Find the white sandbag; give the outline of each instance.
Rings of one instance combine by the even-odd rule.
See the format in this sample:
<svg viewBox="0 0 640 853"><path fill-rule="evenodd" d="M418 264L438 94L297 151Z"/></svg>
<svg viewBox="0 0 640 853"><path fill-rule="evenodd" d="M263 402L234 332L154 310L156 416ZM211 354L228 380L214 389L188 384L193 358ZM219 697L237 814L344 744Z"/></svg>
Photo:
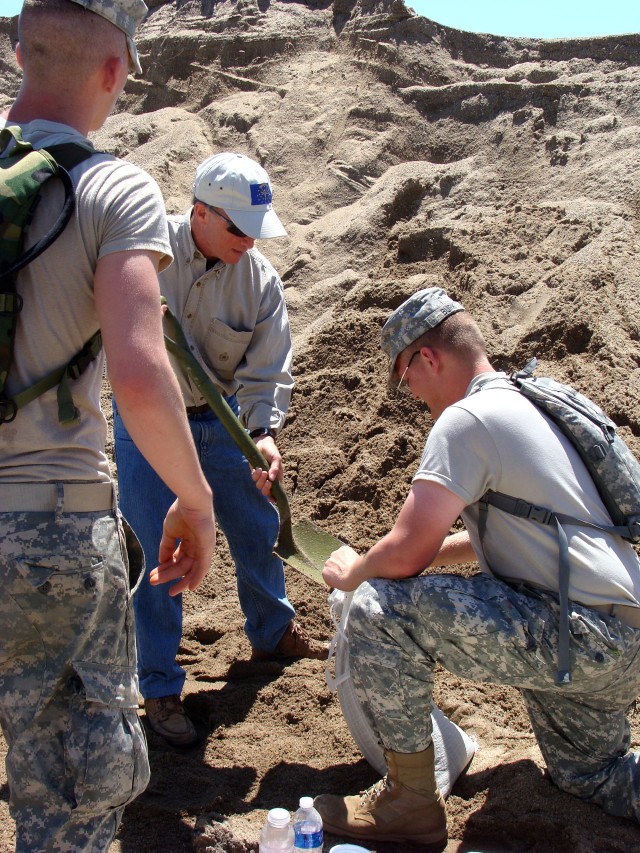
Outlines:
<svg viewBox="0 0 640 853"><path fill-rule="evenodd" d="M387 772L382 748L362 709L356 696L349 670L348 639L348 616L353 594L335 590L329 595L330 613L336 632L331 642L325 673L326 682L331 692L337 692L342 711L353 738L366 759L381 776ZM445 716L433 702L431 713L435 754L435 771L437 784L443 796L447 797L459 775L469 764L477 749L477 743L459 727ZM335 661L335 677L331 675L330 664L333 657Z"/></svg>

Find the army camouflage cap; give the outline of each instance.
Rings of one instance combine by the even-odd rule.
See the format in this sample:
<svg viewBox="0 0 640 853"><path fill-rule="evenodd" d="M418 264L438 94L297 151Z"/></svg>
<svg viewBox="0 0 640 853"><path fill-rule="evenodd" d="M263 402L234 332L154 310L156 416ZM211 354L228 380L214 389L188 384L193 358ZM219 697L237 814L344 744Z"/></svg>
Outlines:
<svg viewBox="0 0 640 853"><path fill-rule="evenodd" d="M71 1L108 20L125 33L132 66L138 74L142 73L137 51L133 38L137 28L149 10L142 0L73 0Z"/></svg>
<svg viewBox="0 0 640 853"><path fill-rule="evenodd" d="M461 304L451 299L441 287L431 287L417 291L394 311L384 325L381 334L381 347L390 359L389 372L389 380L393 375L398 355L425 332L436 327L450 315L465 310Z"/></svg>

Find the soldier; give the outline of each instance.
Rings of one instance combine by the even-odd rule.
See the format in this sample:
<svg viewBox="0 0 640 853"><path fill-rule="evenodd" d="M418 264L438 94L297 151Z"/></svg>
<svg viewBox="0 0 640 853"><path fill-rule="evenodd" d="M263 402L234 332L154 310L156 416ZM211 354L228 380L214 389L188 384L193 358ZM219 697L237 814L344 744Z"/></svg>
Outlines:
<svg viewBox="0 0 640 853"><path fill-rule="evenodd" d="M166 517L158 559L178 592L196 587L209 567L216 541L210 490L199 467L177 383L164 349L157 270L171 258L162 198L156 183L141 170L108 154L94 154L69 171L76 191L76 211L60 238L18 274L17 289L24 301L17 328L14 361L6 386L11 397L71 358L100 327L104 350L71 385L80 419L64 428L59 422L55 387L18 410L15 419L0 426L0 573L3 593L0 617L0 719L8 747L6 763L17 851L107 851L126 804L144 789L150 776L145 741L137 713L135 632L129 577L124 528L117 510L105 447L106 422L99 406L105 353L111 382L123 418L150 463L177 496ZM87 147L87 134L104 124L132 69L141 71L133 36L148 7L140 0L26 0L20 15L17 57L24 74L18 96L1 125L18 125L36 149L67 142ZM47 232L59 213L61 192L55 180L48 181L27 236L31 244Z"/></svg>
<svg viewBox="0 0 640 853"><path fill-rule="evenodd" d="M480 500L488 489L522 498L565 515L609 526L611 521L585 465L567 437L490 365L480 330L461 305L437 287L415 293L392 314L382 330L382 346L390 360L390 380L426 403L435 421L409 494L392 530L361 557L346 545L333 553L324 567L324 579L331 587L355 591L349 615L350 664L357 695L386 752L386 778L361 796L320 795L315 801L328 831L359 839L421 843L421 849L439 851L447 845L446 807L436 786L429 710L436 662L461 677L516 686L521 691L550 776L559 787L616 815L640 820L640 775L637 753L631 752L626 711L640 691L640 564L632 546L620 537L584 526L570 526L570 605L572 681L557 683L559 615L558 529L491 508L480 540ZM472 577L443 573L418 576L424 569L478 561L481 572ZM462 516L467 531L447 535L458 516Z"/></svg>

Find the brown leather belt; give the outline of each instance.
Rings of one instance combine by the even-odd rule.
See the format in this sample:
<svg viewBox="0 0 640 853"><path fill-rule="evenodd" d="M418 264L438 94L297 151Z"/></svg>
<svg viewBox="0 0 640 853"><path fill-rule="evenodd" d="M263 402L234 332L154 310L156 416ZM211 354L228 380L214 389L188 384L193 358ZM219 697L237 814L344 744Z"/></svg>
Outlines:
<svg viewBox="0 0 640 853"><path fill-rule="evenodd" d="M600 605L584 605L597 612L610 617L618 619L629 627L636 628L640 628L640 608L621 604L604 604Z"/></svg>
<svg viewBox="0 0 640 853"><path fill-rule="evenodd" d="M200 414L210 411L210 406L206 403L199 406L190 406L186 407L187 415L191 415Z"/></svg>

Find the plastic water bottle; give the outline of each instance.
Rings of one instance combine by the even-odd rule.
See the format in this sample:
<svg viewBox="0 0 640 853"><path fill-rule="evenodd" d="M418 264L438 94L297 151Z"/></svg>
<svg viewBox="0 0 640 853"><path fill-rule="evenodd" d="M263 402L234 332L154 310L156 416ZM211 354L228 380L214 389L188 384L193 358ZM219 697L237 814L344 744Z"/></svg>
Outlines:
<svg viewBox="0 0 640 853"><path fill-rule="evenodd" d="M299 807L293 818L294 842L293 853L322 853L323 847L323 825L321 816L315 808L311 797L302 797L299 801Z"/></svg>
<svg viewBox="0 0 640 853"><path fill-rule="evenodd" d="M291 825L289 812L285 809L281 808L273 808L268 813L267 820L262 829L260 834L259 845L259 853L293 853L294 847L294 833Z"/></svg>

